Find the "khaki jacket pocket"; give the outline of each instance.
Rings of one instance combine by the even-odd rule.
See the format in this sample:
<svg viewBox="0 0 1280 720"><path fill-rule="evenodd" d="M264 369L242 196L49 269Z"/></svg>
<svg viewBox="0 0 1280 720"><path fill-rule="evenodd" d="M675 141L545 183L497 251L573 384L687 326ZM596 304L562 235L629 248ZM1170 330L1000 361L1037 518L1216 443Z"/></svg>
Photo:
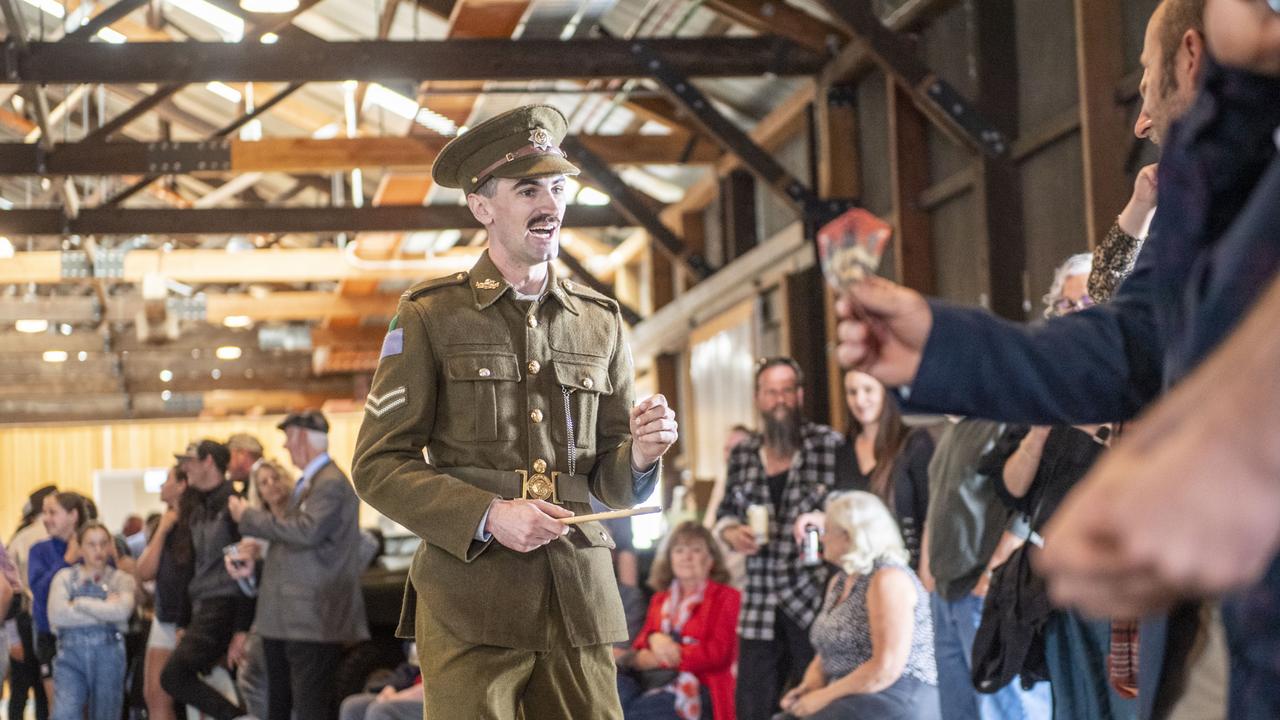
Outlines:
<svg viewBox="0 0 1280 720"><path fill-rule="evenodd" d="M447 400L446 411L450 420L446 427L460 440L466 442L490 442L498 440L500 399L509 407L511 398L506 396L514 393L514 385L503 387L503 383L518 383L520 379L519 361L514 353L481 352L462 352L444 358Z"/></svg>

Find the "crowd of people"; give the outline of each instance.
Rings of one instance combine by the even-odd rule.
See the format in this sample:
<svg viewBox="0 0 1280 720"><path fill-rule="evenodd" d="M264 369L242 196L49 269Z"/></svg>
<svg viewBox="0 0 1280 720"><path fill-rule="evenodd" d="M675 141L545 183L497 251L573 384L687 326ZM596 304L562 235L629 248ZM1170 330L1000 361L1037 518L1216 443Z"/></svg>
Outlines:
<svg viewBox="0 0 1280 720"><path fill-rule="evenodd" d="M651 491L676 432L675 416L660 396L632 405L630 354L588 345L622 336L609 302L548 274L546 254L518 258L518 240L499 233L476 269L408 292L386 341L354 463L355 487L327 454L327 420L317 411L289 415L279 426L298 474L265 458L253 437L195 441L180 454L160 492L167 512L115 535L99 523L92 499L48 486L34 492L2 560L11 719L33 698L38 720L119 719L135 657L148 718L175 718L185 706L217 720L376 719L458 716L613 716L613 693L598 694L604 676L628 720L971 719L1082 720L1261 718L1280 714L1276 465L1230 411L1253 406L1263 430L1276 425L1274 321L1280 312L1274 229L1280 225L1280 9L1270 0L1164 0L1149 22L1143 51L1143 108L1134 131L1167 149L1159 166L1142 169L1128 204L1096 251L1065 259L1044 298L1045 320L1025 327L933 301L879 278L859 282L837 306L848 434L807 420L803 368L790 357L762 359L752 389L759 429L733 428L723 471L702 520L675 524L642 579L624 524L567 526L596 499L616 508L635 504ZM540 202L560 211L533 218L540 234L564 215L558 188L575 169L555 147L567 128L552 108L517 109L449 144L436 178L466 190L470 209L492 233ZM381 687L342 699L333 678L345 648L369 638L359 580L377 546L359 527L357 493L423 539L404 615L419 644ZM542 361L490 363L471 350L448 357L446 386L413 363L479 328L527 331L529 353L552 348L565 429L546 430L542 407L515 417L496 401L525 367L534 400ZM538 316L548 289L582 332L565 333ZM500 471L477 455L476 444L489 442L502 463L534 470ZM139 616L151 618L144 649L125 642ZM510 288L512 313L456 319L491 308ZM610 550L618 594L601 590ZM1225 490L1205 489L1216 461ZM563 470L549 468L562 444L569 450ZM428 465L421 452L428 447L450 463Z"/></svg>
<svg viewBox="0 0 1280 720"><path fill-rule="evenodd" d="M344 649L369 637L360 578L378 550L377 538L358 527L359 502L349 481L328 455L328 422L318 410L288 415L279 425L296 474L264 456L260 441L244 433L225 441L197 440L177 455L158 494L166 509L146 520L146 531L136 532L137 517L131 516L117 536L100 524L93 500L49 485L32 492L19 529L4 552L10 718L22 718L30 698L38 720L118 720L124 716L174 720L190 707L208 718L338 718L340 700L335 675ZM377 709L389 698L377 695L368 707Z"/></svg>

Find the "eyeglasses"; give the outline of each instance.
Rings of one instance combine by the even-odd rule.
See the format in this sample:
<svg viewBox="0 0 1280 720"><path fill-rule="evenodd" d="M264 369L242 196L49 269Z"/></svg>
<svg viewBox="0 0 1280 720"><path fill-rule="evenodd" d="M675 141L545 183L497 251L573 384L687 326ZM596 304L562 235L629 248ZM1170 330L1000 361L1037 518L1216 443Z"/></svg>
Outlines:
<svg viewBox="0 0 1280 720"><path fill-rule="evenodd" d="M1053 303L1052 307L1056 315L1064 315L1072 312L1086 309L1095 305L1096 303L1090 296L1084 295L1079 299L1074 301L1068 298L1061 298Z"/></svg>

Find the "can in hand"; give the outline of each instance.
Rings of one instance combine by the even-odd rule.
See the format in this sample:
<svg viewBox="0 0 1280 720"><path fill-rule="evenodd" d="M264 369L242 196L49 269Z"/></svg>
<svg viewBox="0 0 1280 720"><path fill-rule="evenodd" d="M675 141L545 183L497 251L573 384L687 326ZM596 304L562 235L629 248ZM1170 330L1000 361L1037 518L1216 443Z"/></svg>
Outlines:
<svg viewBox="0 0 1280 720"><path fill-rule="evenodd" d="M813 524L807 524L804 530L803 543L801 549L801 556L803 565L809 567L817 566L822 564L823 560L821 549L821 544L820 533L817 526Z"/></svg>

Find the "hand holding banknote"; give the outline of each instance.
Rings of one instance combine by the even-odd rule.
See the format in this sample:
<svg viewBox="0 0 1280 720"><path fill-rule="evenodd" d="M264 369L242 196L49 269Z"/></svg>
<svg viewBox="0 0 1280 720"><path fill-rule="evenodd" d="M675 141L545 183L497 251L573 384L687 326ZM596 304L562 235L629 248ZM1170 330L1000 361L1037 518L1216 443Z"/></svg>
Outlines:
<svg viewBox="0 0 1280 720"><path fill-rule="evenodd" d="M837 294L836 311L839 320L837 358L842 367L868 372L889 387L909 385L915 377L932 323L931 311L922 294L876 276L880 263L892 233L891 227L866 210L855 208L822 227L818 234L819 254L825 277Z"/></svg>

